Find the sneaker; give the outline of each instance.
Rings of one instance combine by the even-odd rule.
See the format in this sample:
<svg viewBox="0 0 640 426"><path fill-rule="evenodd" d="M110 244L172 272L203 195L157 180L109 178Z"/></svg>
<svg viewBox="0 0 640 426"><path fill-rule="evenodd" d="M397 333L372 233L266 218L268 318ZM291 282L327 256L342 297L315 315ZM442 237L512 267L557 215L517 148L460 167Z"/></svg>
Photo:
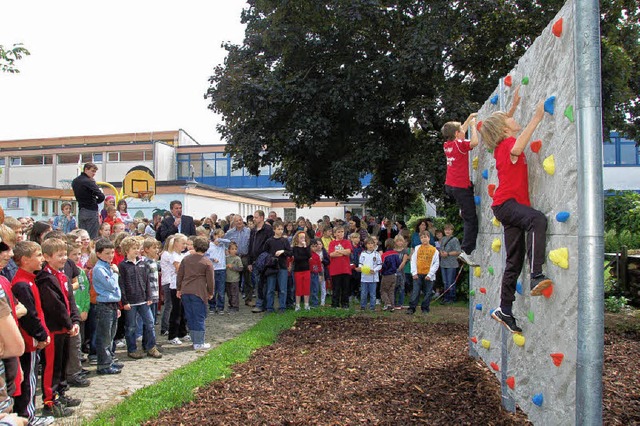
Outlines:
<svg viewBox="0 0 640 426"><path fill-rule="evenodd" d="M54 423L55 422L55 418L51 416L35 416L29 423L30 426L48 426Z"/></svg>
<svg viewBox="0 0 640 426"><path fill-rule="evenodd" d="M57 401L47 405L42 408L42 415L46 417L50 416L57 417L67 417L73 414L74 410L66 407L59 402Z"/></svg>
<svg viewBox="0 0 640 426"><path fill-rule="evenodd" d="M310 311L310 305L305 305L304 309L307 311Z"/></svg>
<svg viewBox="0 0 640 426"><path fill-rule="evenodd" d="M295 307L295 311L300 311L301 307L300 309L300 305L296 305Z"/></svg>
<svg viewBox="0 0 640 426"><path fill-rule="evenodd" d="M552 281L542 274L540 274L535 278L531 278L530 284L531 292L531 296L538 296L542 295L543 290L547 288L552 285Z"/></svg>
<svg viewBox="0 0 640 426"><path fill-rule="evenodd" d="M219 315L223 315L225 314L224 310L220 310L216 313Z"/></svg>
<svg viewBox="0 0 640 426"><path fill-rule="evenodd" d="M97 365L98 363L97 356L91 356L90 354L89 359L89 364L92 365Z"/></svg>
<svg viewBox="0 0 640 426"><path fill-rule="evenodd" d="M253 313L261 313L265 311L263 309L258 307L254 307L251 311Z"/></svg>
<svg viewBox="0 0 640 426"><path fill-rule="evenodd" d="M177 337L169 341L170 344L175 345L182 345L183 342L178 338Z"/></svg>
<svg viewBox="0 0 640 426"><path fill-rule="evenodd" d="M124 364L118 363L114 361L113 361L111 365L112 368L116 368L117 369L122 370L124 366Z"/></svg>
<svg viewBox="0 0 640 426"><path fill-rule="evenodd" d="M70 378L67 380L67 384L72 387L87 387L90 385L90 381L84 377L86 375L82 374L78 374L76 377Z"/></svg>
<svg viewBox="0 0 640 426"><path fill-rule="evenodd" d="M184 336L181 339L184 341L191 342L192 340L191 336L188 334Z"/></svg>
<svg viewBox="0 0 640 426"><path fill-rule="evenodd" d="M57 401L58 401L62 404L67 407L76 407L80 405L82 401L79 399L70 397L64 394L59 394L58 397Z"/></svg>
<svg viewBox="0 0 640 426"><path fill-rule="evenodd" d="M491 315L493 319L494 319L501 323L512 333L521 333L522 329L517 326L515 318L513 316L505 314L501 311L501 308L497 308Z"/></svg>
<svg viewBox="0 0 640 426"><path fill-rule="evenodd" d="M161 354L156 346L153 347L147 351L147 355L150 357L158 359L158 358L162 358L162 354Z"/></svg>
<svg viewBox="0 0 640 426"><path fill-rule="evenodd" d="M193 347L194 350L206 350L211 348L211 345L208 343L205 343L201 344L194 344Z"/></svg>
<svg viewBox="0 0 640 426"><path fill-rule="evenodd" d="M459 260L468 265L472 267L479 266L479 265L471 256L471 255L464 252L460 252L462 253L458 256L458 260Z"/></svg>
<svg viewBox="0 0 640 426"><path fill-rule="evenodd" d="M120 339L116 341L116 348L121 348L126 347L126 343L124 339Z"/></svg>
<svg viewBox="0 0 640 426"><path fill-rule="evenodd" d="M98 375L109 375L120 374L121 372L121 370L112 366L110 367L105 368L101 369L98 369L97 372Z"/></svg>
<svg viewBox="0 0 640 426"><path fill-rule="evenodd" d="M129 357L133 359L141 359L145 357L144 353L140 351L135 351L137 352L128 352L128 357Z"/></svg>

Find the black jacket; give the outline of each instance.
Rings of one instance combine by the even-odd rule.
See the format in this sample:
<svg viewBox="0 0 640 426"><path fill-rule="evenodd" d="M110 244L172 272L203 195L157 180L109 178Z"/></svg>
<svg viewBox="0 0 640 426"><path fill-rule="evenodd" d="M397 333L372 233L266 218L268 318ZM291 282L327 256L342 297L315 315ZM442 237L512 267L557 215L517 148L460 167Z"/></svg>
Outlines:
<svg viewBox="0 0 640 426"><path fill-rule="evenodd" d="M94 180L90 178L83 172L73 180L72 187L75 197L78 203L78 207L81 208L98 211L98 204L103 202L105 198L104 193L99 188Z"/></svg>
<svg viewBox="0 0 640 426"><path fill-rule="evenodd" d="M119 270L119 284L121 291L121 302L123 305L130 304L139 304L143 302L151 301L151 292L147 264L144 262L140 261L135 264L127 260L123 260L118 266Z"/></svg>
<svg viewBox="0 0 640 426"><path fill-rule="evenodd" d="M251 230L249 246L248 252L249 256L249 264L253 264L260 254L265 251L264 245L266 241L274 235L273 229L269 224L265 222L260 230L256 230L255 228Z"/></svg>
<svg viewBox="0 0 640 426"><path fill-rule="evenodd" d="M162 220L156 232L156 239L157 239L164 244L164 241L170 236L178 233L178 228L174 224L175 219L172 215ZM192 216L182 215L181 218L181 233L187 236L191 236L196 235L195 225Z"/></svg>
<svg viewBox="0 0 640 426"><path fill-rule="evenodd" d="M40 293L40 299L46 325L50 332L58 332L71 330L74 324L80 324L80 318L74 298L73 291L70 287L70 282L67 286L67 298L63 293L61 285L56 277L43 268L36 276L35 282ZM64 298L68 299L69 308Z"/></svg>
<svg viewBox="0 0 640 426"><path fill-rule="evenodd" d="M270 254L275 257L275 253L280 250L284 250L283 254L277 257L280 269L287 269L288 265L287 262L287 258L293 255L289 241L286 237L283 236L279 238L270 237L265 243L264 246L264 250Z"/></svg>

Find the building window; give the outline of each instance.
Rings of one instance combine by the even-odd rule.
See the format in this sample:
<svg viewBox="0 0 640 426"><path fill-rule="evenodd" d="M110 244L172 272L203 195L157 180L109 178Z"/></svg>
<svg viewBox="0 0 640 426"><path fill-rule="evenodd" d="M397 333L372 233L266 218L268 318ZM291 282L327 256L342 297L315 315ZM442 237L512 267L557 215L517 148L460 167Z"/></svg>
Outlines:
<svg viewBox="0 0 640 426"><path fill-rule="evenodd" d="M54 200L51 201L52 207L52 214L53 216L57 216L59 211L59 203Z"/></svg>
<svg viewBox="0 0 640 426"><path fill-rule="evenodd" d="M151 150L147 151L144 151L144 160L147 161L153 161L154 156L153 155L153 151Z"/></svg>
<svg viewBox="0 0 640 426"><path fill-rule="evenodd" d="M39 210L38 209L38 200L36 199L32 199L31 202L31 214L33 215L37 215Z"/></svg>
<svg viewBox="0 0 640 426"><path fill-rule="evenodd" d="M53 156L51 155L44 155L43 158L43 163L46 165L52 165L53 163Z"/></svg>
<svg viewBox="0 0 640 426"><path fill-rule="evenodd" d="M101 153L94 153L93 156L93 162L96 163L102 163L103 159L103 154Z"/></svg>
<svg viewBox="0 0 640 426"><path fill-rule="evenodd" d="M11 156L10 161L11 166L20 166L21 164L21 157L12 157Z"/></svg>
<svg viewBox="0 0 640 426"><path fill-rule="evenodd" d="M189 177L189 162L187 161L178 161L178 178L183 178Z"/></svg>
<svg viewBox="0 0 640 426"><path fill-rule="evenodd" d="M144 161L144 152L142 151L122 151L124 152L120 152L120 161L131 161L140 162Z"/></svg>
<svg viewBox="0 0 640 426"><path fill-rule="evenodd" d="M635 141L627 139L615 132L610 132L610 141L603 142L603 164L606 166L636 166L640 165L640 154L635 142Z"/></svg>
<svg viewBox="0 0 640 426"><path fill-rule="evenodd" d="M288 221L295 222L296 220L296 212L297 212L296 208L284 208L284 221Z"/></svg>
<svg viewBox="0 0 640 426"><path fill-rule="evenodd" d="M202 161L204 166L203 172L203 176L206 177L214 177L215 175L215 161L210 159L206 159Z"/></svg>
<svg viewBox="0 0 640 426"><path fill-rule="evenodd" d="M237 161L235 160L231 160L231 176L237 177L238 176L243 176L244 167L243 169L242 167L235 169L234 167L238 166L237 165Z"/></svg>
<svg viewBox="0 0 640 426"><path fill-rule="evenodd" d="M5 157L0 157L0 166L4 166L5 164Z"/></svg>
<svg viewBox="0 0 640 426"><path fill-rule="evenodd" d="M48 212L49 204L48 200L41 200L41 210L43 215L48 215Z"/></svg>
<svg viewBox="0 0 640 426"><path fill-rule="evenodd" d="M58 164L76 164L80 162L80 154L59 154L58 157L58 161L57 159Z"/></svg>
<svg viewBox="0 0 640 426"><path fill-rule="evenodd" d="M118 152L111 152L107 153L107 161L110 162L119 162L120 160L120 153Z"/></svg>

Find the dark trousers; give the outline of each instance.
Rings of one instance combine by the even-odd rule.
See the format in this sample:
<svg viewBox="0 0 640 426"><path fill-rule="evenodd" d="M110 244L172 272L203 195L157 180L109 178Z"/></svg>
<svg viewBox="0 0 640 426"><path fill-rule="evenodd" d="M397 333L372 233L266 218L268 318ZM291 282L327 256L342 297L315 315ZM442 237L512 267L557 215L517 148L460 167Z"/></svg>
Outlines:
<svg viewBox="0 0 640 426"><path fill-rule="evenodd" d="M517 280L522 270L524 262L525 252L530 262L530 271L532 277L541 273L545 258L547 219L543 213L530 207L520 204L513 199L509 199L502 204L492 208L495 216L503 225L506 254L506 263L501 286L501 306L512 306L515 296Z"/></svg>
<svg viewBox="0 0 640 426"><path fill-rule="evenodd" d="M241 260L243 265L243 270L240 274L241 278L241 286L243 293L245 296L245 302L249 302L253 300L253 295L254 289L251 277L251 273L248 269L249 261L249 256L241 256Z"/></svg>
<svg viewBox="0 0 640 426"><path fill-rule="evenodd" d="M14 401L13 412L17 413L19 416L27 418L31 420L35 418L36 407L35 406L35 398L37 383L37 374L39 359L39 350L31 352L26 352L19 357L21 366L23 373L23 380L21 384L21 395L16 397Z"/></svg>
<svg viewBox="0 0 640 426"><path fill-rule="evenodd" d="M100 226L98 212L97 210L89 210L84 208L80 208L78 214L78 228L85 229L89 235L91 239L96 239L98 235L99 227Z"/></svg>
<svg viewBox="0 0 640 426"><path fill-rule="evenodd" d="M445 185L445 192L450 196L454 198L460 209L463 220L464 237L461 246L462 251L469 254L476 248L476 243L478 232L478 220L476 212L476 206L474 200L473 186L466 188L461 188Z"/></svg>
<svg viewBox="0 0 640 426"><path fill-rule="evenodd" d="M53 404L58 395L63 394L67 387L66 380L66 367L69 354L69 335L65 333L52 334L50 343L42 350L44 363L42 377L42 385L43 401L45 405Z"/></svg>
<svg viewBox="0 0 640 426"><path fill-rule="evenodd" d="M333 289L332 296L332 307L336 308L340 307L347 308L349 307L349 298L351 286L351 274L340 274L331 276Z"/></svg>
<svg viewBox="0 0 640 426"><path fill-rule="evenodd" d="M169 330L168 339L171 340L177 337L181 338L185 336L187 332L186 322L181 301L177 296L177 289L171 289L171 295L172 307L170 315L169 324Z"/></svg>

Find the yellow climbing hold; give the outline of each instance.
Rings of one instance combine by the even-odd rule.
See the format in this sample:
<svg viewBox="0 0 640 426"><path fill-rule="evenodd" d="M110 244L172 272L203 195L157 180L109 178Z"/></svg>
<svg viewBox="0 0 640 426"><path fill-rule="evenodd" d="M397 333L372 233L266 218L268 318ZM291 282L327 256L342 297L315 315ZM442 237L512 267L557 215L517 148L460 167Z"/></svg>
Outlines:
<svg viewBox="0 0 640 426"><path fill-rule="evenodd" d="M567 248L559 248L554 250L550 250L549 257L552 263L564 269L568 269L569 265L569 254Z"/></svg>
<svg viewBox="0 0 640 426"><path fill-rule="evenodd" d="M492 224L496 227L500 227L501 225L500 221L495 217L493 217L492 222Z"/></svg>
<svg viewBox="0 0 640 426"><path fill-rule="evenodd" d="M486 349L490 349L491 342L489 340L483 339L481 341L482 346Z"/></svg>
<svg viewBox="0 0 640 426"><path fill-rule="evenodd" d="M521 347L524 346L525 342L525 337L521 334L515 333L517 334L513 334L513 340L516 345Z"/></svg>
<svg viewBox="0 0 640 426"><path fill-rule="evenodd" d="M501 248L501 241L499 238L495 238L492 243L491 246L492 250L495 252L499 252Z"/></svg>
<svg viewBox="0 0 640 426"><path fill-rule="evenodd" d="M480 277L481 275L481 269L478 265L477 267L474 267L474 276L476 277Z"/></svg>
<svg viewBox="0 0 640 426"><path fill-rule="evenodd" d="M543 167L546 173L550 175L554 175L555 171L555 162L554 155L550 155L550 156L546 158L543 162Z"/></svg>
<svg viewBox="0 0 640 426"><path fill-rule="evenodd" d="M472 166L474 170L477 170L478 168L478 161L479 163L478 157L474 157L472 161Z"/></svg>

